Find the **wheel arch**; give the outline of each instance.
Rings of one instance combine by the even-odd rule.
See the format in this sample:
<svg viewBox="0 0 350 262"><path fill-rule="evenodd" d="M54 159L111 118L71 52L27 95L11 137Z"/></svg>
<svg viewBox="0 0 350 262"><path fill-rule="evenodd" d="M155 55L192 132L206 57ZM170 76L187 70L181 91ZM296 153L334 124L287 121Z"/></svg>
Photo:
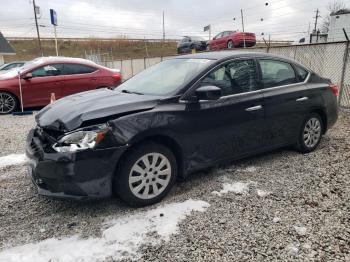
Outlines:
<svg viewBox="0 0 350 262"><path fill-rule="evenodd" d="M133 141L132 145L124 152L120 158L121 159L125 158L130 151L132 149L144 143L150 142L154 142L162 145L167 147L174 155L177 163L178 177L180 179L184 178L184 165L183 152L180 145L179 144L175 139L167 135L161 134L153 134ZM119 160L116 170L118 170L121 162L124 162Z"/></svg>
<svg viewBox="0 0 350 262"><path fill-rule="evenodd" d="M324 129L323 132L324 135L326 133L328 126L328 122L327 115L324 109L318 108L316 109L312 109L310 113L314 113L318 114L321 118Z"/></svg>
<svg viewBox="0 0 350 262"><path fill-rule="evenodd" d="M0 92L1 94L1 92L11 94L9 95L13 95L16 100L17 104L17 108L21 106L20 104L20 100L18 96L18 95L13 92L9 90L3 89L1 89Z"/></svg>

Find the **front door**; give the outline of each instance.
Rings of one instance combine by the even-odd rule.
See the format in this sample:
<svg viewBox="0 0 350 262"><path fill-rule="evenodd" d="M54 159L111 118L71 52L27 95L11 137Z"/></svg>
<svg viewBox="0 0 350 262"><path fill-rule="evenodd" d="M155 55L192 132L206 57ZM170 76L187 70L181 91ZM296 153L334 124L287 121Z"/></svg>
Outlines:
<svg viewBox="0 0 350 262"><path fill-rule="evenodd" d="M262 138L264 122L264 118L263 97L258 89L257 78L257 73L255 61L251 59L242 59L238 60L232 60L224 64L211 72L199 82L198 87L210 85L220 87L223 95L220 99L212 101L200 101L199 104L188 104L185 116L187 120L185 126L189 129L187 147L188 152L186 152L190 159L189 163L195 163L196 166L204 166L209 163L215 162L226 159L230 159L252 153L258 150L263 145Z"/></svg>
<svg viewBox="0 0 350 262"><path fill-rule="evenodd" d="M61 97L61 90L62 82L61 73L62 65L58 64L53 64L51 65L47 65L37 68L30 72L32 74L32 78L25 79L21 79L23 100L28 102L26 104L27 107L34 106L42 106L46 105L50 103L51 95L53 93L55 94L55 98L58 99Z"/></svg>

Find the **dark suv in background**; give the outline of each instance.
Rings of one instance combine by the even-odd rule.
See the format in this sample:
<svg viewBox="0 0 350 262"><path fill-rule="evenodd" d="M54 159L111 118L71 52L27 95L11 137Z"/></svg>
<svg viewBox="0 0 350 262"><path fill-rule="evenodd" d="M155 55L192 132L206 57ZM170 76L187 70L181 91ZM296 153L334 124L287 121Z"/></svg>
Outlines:
<svg viewBox="0 0 350 262"><path fill-rule="evenodd" d="M323 78L297 62L270 54L224 51L182 56L167 60L145 70L122 84L115 90L104 89L82 93L61 99L46 107L36 115L37 127L31 131L28 137L26 150L32 178L40 194L59 197L82 198L93 197L97 198L108 197L114 192L131 205L142 206L158 202L168 193L178 177L184 178L192 172L217 164L287 146L293 146L301 152L306 153L316 149L326 131L333 126L337 119L337 104L338 88L327 79Z"/></svg>
<svg viewBox="0 0 350 262"><path fill-rule="evenodd" d="M196 51L202 51L206 50L207 41L200 37L192 36L186 36L178 43L177 48L177 50L178 54L191 53L191 52L194 48Z"/></svg>

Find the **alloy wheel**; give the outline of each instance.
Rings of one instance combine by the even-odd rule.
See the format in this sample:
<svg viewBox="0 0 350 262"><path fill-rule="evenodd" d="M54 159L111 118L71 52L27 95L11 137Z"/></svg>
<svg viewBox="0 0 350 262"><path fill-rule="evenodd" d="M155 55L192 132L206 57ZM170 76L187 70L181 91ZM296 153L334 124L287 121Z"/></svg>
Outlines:
<svg viewBox="0 0 350 262"><path fill-rule="evenodd" d="M129 186L133 194L137 197L141 199L149 199L154 198L161 194L167 187L170 181L172 174L172 168L170 162L167 157L162 154L158 153L150 153L145 155L138 159L132 167L129 176Z"/></svg>
<svg viewBox="0 0 350 262"><path fill-rule="evenodd" d="M7 93L0 93L0 113L5 114L12 112L15 108L16 104L15 98L11 95Z"/></svg>
<svg viewBox="0 0 350 262"><path fill-rule="evenodd" d="M304 128L303 137L304 143L306 147L311 148L315 147L318 143L321 137L321 124L318 118L310 118L306 123Z"/></svg>
<svg viewBox="0 0 350 262"><path fill-rule="evenodd" d="M232 49L233 47L233 42L231 41L229 41L227 47L229 48L227 49Z"/></svg>

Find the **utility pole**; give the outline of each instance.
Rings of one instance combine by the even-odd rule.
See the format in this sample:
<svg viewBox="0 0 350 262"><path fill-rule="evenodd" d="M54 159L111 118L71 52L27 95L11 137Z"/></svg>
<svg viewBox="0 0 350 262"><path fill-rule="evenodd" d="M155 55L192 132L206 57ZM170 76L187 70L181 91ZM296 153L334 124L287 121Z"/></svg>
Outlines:
<svg viewBox="0 0 350 262"><path fill-rule="evenodd" d="M40 52L41 56L43 56L43 54L41 42L40 36L38 23L37 18L36 9L35 0L31 0L33 1L33 8L34 12L35 20L36 27L38 40Z"/></svg>
<svg viewBox="0 0 350 262"><path fill-rule="evenodd" d="M243 11L241 8L241 13L242 27L243 34L244 48L246 48L245 35L244 24L244 20Z"/></svg>
<svg viewBox="0 0 350 262"><path fill-rule="evenodd" d="M316 12L316 16L314 17L315 19L314 32L317 32L317 28L318 18L322 16L319 15L319 9L318 9L314 12Z"/></svg>

